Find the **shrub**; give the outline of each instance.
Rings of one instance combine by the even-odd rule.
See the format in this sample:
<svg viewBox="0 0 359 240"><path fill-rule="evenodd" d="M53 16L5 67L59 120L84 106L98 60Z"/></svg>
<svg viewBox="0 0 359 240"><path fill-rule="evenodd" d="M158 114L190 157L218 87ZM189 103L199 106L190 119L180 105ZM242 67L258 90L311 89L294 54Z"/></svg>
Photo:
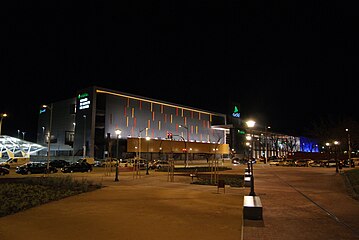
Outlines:
<svg viewBox="0 0 359 240"><path fill-rule="evenodd" d="M51 177L29 178L21 178L6 181L0 185L0 217L15 213L42 204L77 194L94 190L103 187L99 184L93 184L92 182L85 180L80 181L72 179L69 175L65 177Z"/></svg>

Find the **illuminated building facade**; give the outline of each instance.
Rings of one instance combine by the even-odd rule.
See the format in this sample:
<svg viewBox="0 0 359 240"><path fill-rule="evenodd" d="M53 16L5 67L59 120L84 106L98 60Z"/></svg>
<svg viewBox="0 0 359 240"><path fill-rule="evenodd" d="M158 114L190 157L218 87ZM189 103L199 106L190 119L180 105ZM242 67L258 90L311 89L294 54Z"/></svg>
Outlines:
<svg viewBox="0 0 359 240"><path fill-rule="evenodd" d="M114 157L125 158L134 156L140 152L149 155L154 159L159 158L168 158L170 153L172 157L183 159L187 154L191 160L205 154L223 156L229 154L229 146L226 141L229 130L222 127L226 125L226 115L138 96L102 88L94 86L80 91L75 98L53 103L53 115L51 137L51 155L69 155L80 156L84 155L97 158ZM38 143L46 143L49 139L47 131L49 124L49 112L41 108L39 117L38 130Z"/></svg>

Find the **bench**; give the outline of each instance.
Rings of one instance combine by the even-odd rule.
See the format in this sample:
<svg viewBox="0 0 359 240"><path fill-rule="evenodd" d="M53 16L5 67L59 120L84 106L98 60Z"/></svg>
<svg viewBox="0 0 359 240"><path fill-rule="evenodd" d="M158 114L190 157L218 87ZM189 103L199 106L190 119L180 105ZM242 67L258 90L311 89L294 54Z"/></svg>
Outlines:
<svg viewBox="0 0 359 240"><path fill-rule="evenodd" d="M262 204L259 196L244 196L243 209L243 217L244 219L255 220L261 220L263 219L262 214Z"/></svg>

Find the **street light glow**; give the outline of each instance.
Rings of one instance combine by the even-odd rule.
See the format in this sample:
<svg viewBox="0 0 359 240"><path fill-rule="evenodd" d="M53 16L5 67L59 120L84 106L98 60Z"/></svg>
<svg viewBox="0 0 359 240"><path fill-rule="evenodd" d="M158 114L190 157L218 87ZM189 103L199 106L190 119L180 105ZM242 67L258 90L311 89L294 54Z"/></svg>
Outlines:
<svg viewBox="0 0 359 240"><path fill-rule="evenodd" d="M254 127L256 122L252 120L248 120L246 123L247 127L252 128Z"/></svg>

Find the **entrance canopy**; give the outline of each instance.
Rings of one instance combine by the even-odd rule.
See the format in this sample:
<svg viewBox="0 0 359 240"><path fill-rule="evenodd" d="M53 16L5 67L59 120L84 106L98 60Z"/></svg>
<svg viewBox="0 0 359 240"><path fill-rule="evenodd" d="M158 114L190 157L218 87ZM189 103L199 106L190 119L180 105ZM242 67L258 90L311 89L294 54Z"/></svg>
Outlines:
<svg viewBox="0 0 359 240"><path fill-rule="evenodd" d="M12 137L5 135L0 135L0 158L4 158L23 157L29 157L37 152L42 150L46 147L39 144Z"/></svg>

